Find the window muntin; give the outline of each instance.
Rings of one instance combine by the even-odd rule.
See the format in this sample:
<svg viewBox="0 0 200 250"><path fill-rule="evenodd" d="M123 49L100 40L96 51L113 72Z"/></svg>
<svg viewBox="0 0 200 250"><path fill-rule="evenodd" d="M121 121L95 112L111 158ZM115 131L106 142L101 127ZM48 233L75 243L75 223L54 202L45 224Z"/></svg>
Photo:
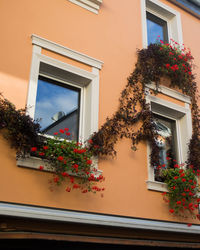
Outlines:
<svg viewBox="0 0 200 250"><path fill-rule="evenodd" d="M147 20L146 18L147 24L147 37L148 45L152 43L155 43L159 35L159 38L162 40L167 43L168 41L168 31L167 22L164 20L156 16L149 12L146 12Z"/></svg>
<svg viewBox="0 0 200 250"><path fill-rule="evenodd" d="M77 87L47 78L48 77L39 76L37 90L36 102L34 120L38 119L40 123L42 132L49 135L54 135L54 133L59 131L60 129L69 128L70 135L68 135L68 139L78 140L79 136L79 131L80 109L80 103L81 89ZM67 138L65 134L61 134L61 137Z"/></svg>

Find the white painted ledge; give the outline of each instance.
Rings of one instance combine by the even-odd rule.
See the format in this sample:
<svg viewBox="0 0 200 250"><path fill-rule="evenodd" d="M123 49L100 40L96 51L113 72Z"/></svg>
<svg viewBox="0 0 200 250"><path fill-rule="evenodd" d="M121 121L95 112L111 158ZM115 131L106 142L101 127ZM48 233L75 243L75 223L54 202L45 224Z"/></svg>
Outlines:
<svg viewBox="0 0 200 250"><path fill-rule="evenodd" d="M103 0L69 0L69 1L82 7L96 14L98 14L99 10Z"/></svg>
<svg viewBox="0 0 200 250"><path fill-rule="evenodd" d="M79 62L84 63L92 67L94 67L100 69L101 69L103 62L101 61L86 55L77 51L76 51L64 46L51 41L33 34L31 37L32 39L32 44L48 50L52 51L61 55L64 56L68 57Z"/></svg>
<svg viewBox="0 0 200 250"><path fill-rule="evenodd" d="M165 183L154 181L147 180L146 183L147 185L147 189L150 190L162 192L168 192L167 185Z"/></svg>
<svg viewBox="0 0 200 250"><path fill-rule="evenodd" d="M162 93L163 94L178 100L183 102L186 103L191 104L191 97L184 94L173 89L167 87L163 85L159 85L158 92ZM146 85L146 88L153 89L151 90L156 90L156 84L152 82L151 84Z"/></svg>
<svg viewBox="0 0 200 250"><path fill-rule="evenodd" d="M40 166L42 166L45 168L41 171L53 172L51 173L55 172L54 167L51 165L46 161L40 158L29 156L31 157L22 158L18 159L17 162L17 166L22 167L38 170L39 170ZM102 175L102 171L97 169L98 166L97 163L94 162L95 161L93 158L94 165L94 171L91 171L92 175L93 173L95 178L96 178ZM67 173L72 176L78 176L77 174L72 172L73 171L68 171Z"/></svg>
<svg viewBox="0 0 200 250"><path fill-rule="evenodd" d="M0 202L0 215L8 216L12 216L24 218L38 219L42 219L52 221L59 221L66 222L79 223L108 226L129 228L151 230L172 232L200 234L200 225L192 225L189 229L186 223L181 223L162 221L143 219L124 217L120 216L104 215L98 214L73 211L58 209L31 206L27 205L15 204Z"/></svg>

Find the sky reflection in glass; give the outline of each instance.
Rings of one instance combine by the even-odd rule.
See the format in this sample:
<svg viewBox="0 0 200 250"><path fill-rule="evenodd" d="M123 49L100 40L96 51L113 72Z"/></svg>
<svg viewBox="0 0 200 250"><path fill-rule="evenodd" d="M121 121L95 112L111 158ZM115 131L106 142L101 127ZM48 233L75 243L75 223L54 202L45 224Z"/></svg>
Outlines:
<svg viewBox="0 0 200 250"><path fill-rule="evenodd" d="M64 117L65 121L64 125L70 129L70 124L67 124L66 116L68 118L68 114L75 110L76 114L73 119L76 119L76 124L78 121L78 117L79 115L77 110L79 109L79 97L80 91L66 86L59 85L54 83L56 82L45 78L40 78L38 81L37 95L36 100L35 114L34 119L40 119L40 123L42 130L47 129L47 134L52 134L54 133L56 129L62 129L58 125L58 121L52 118L59 112L62 112L62 119L59 120L61 121ZM48 130L51 126L51 132L48 133ZM53 126L55 129L52 130Z"/></svg>

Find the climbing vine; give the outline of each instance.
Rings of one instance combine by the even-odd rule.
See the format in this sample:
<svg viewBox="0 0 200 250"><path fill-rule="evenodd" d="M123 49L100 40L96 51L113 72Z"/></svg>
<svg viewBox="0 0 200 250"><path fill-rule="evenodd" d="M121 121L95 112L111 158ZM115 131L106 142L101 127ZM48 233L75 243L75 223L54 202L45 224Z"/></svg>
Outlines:
<svg viewBox="0 0 200 250"><path fill-rule="evenodd" d="M139 142L144 141L149 141L152 150L150 157L152 166L159 166L159 149L156 141L158 136L152 112L149 105L146 101L147 92L146 88L150 83L154 82L156 86L156 90L152 90L155 95L158 93L162 78L167 77L170 81L170 88L177 88L187 95L191 97L191 105L193 132L189 145L188 159L187 164L191 166L192 165L194 169L200 169L200 144L199 135L200 115L199 108L197 104L198 95L197 90L197 85L192 71L193 61L193 57L190 50L171 39L171 44L165 43L161 40L154 44L150 44L147 48L137 51L137 56L138 58L134 70L129 77L125 88L121 93L118 109L112 117L107 119L98 132L94 133L91 138L94 143L99 146L96 149L95 154L101 156L105 155L110 156L115 156L116 154L115 145L118 140L124 138L129 138L132 142L132 149L136 150Z"/></svg>

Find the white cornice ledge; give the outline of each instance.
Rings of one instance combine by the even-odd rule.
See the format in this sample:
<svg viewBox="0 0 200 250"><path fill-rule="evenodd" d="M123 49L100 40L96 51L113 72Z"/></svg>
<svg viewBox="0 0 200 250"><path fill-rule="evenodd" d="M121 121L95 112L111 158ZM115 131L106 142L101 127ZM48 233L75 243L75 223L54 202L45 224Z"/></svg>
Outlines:
<svg viewBox="0 0 200 250"><path fill-rule="evenodd" d="M94 58L88 56L79 52L66 47L38 36L34 34L31 36L32 40L32 44L40 47L54 52L64 56L68 57L72 59L83 63L96 68L101 69L103 62Z"/></svg>
<svg viewBox="0 0 200 250"><path fill-rule="evenodd" d="M69 0L69 1L82 7L96 14L98 14L98 12L102 3L103 0Z"/></svg>
<svg viewBox="0 0 200 250"><path fill-rule="evenodd" d="M200 225L192 225L189 229L186 223L179 223L153 220L132 218L126 217L106 215L97 214L81 212L72 211L57 209L30 206L26 205L20 205L0 202L0 215L8 216L12 216L26 218L31 218L48 220L53 221L57 221L79 223L108 226L117 227L132 228L139 229L154 230L159 231L178 232L185 233L200 234Z"/></svg>

